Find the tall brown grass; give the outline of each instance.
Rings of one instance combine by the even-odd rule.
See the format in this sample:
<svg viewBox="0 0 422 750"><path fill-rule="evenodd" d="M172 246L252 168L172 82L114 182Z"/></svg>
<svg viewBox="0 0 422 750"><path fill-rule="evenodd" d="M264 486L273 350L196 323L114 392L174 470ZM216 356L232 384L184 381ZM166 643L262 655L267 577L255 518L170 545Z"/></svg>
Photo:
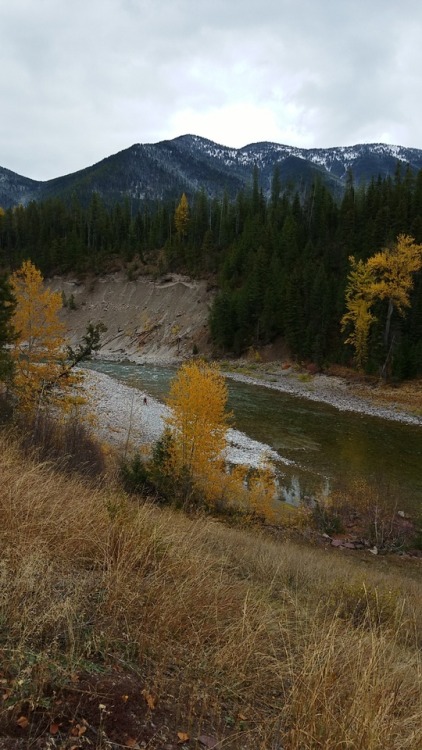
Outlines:
<svg viewBox="0 0 422 750"><path fill-rule="evenodd" d="M419 569L384 568L378 560L342 559L339 553L271 540L261 532L228 528L215 520L190 519L177 512L132 500L115 487L95 489L82 480L58 475L49 465L30 462L11 441L0 437L0 649L3 675L14 677L0 719L17 715L23 706L46 706L52 691L71 683L75 674L101 668L106 671L116 665L142 676L154 695L171 695L177 723L198 733L210 727L226 748L303 750L344 748L360 750L415 750L422 747L422 691L420 651L422 624Z"/></svg>

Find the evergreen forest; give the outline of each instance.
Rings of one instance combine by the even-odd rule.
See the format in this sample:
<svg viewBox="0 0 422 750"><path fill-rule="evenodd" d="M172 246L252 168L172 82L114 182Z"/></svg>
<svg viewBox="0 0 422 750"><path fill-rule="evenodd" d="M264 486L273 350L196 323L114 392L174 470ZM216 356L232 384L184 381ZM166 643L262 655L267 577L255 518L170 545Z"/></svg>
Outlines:
<svg viewBox="0 0 422 750"><path fill-rule="evenodd" d="M239 355L251 347L260 347L280 337L285 340L293 357L322 366L331 362L353 365L353 353L339 324L345 311L345 292L351 257L364 260L383 248L392 246L399 234L406 233L422 244L422 175L398 164L394 177L377 177L365 186L356 187L350 174L344 196L337 200L322 182L317 181L302 193L283 183L282 174L275 168L270 195L264 195L260 185L258 168L254 170L249 189L241 190L233 201L227 195L210 199L204 190L170 201L147 203L134 210L129 197L109 208L96 192L85 206L74 196L68 203L56 198L0 211L0 268L13 272L28 258L46 275L57 273L104 273L124 264L130 280L137 273L161 274L175 271L206 279L217 290L210 321L213 340L218 351ZM396 379L422 375L422 272L415 273L409 308L403 316L395 312L392 322L395 344L391 372ZM369 344L368 372L377 373L384 357L382 329L388 301L379 301Z"/></svg>

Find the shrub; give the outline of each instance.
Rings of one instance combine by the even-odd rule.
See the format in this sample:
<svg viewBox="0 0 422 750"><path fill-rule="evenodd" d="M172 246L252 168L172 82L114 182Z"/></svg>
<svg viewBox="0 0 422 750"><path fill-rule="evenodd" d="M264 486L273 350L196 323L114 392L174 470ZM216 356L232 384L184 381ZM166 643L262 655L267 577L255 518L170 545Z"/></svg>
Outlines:
<svg viewBox="0 0 422 750"><path fill-rule="evenodd" d="M98 478L106 473L106 460L102 446L91 434L81 421L73 417L63 424L47 414L42 412L31 418L19 417L17 424L21 445L25 453L34 457L38 460L51 462L64 472L70 474L74 472L89 478Z"/></svg>
<svg viewBox="0 0 422 750"><path fill-rule="evenodd" d="M132 494L142 494L155 489L150 477L148 466L139 453L128 459L123 460L120 467L120 475L123 486L126 491Z"/></svg>
<svg viewBox="0 0 422 750"><path fill-rule="evenodd" d="M351 621L355 627L364 626L370 628L378 628L382 626L395 626L400 613L399 598L398 592L394 590L383 590L354 581L350 583L344 580L339 580L332 588L330 596L337 605L337 614L340 618Z"/></svg>
<svg viewBox="0 0 422 750"><path fill-rule="evenodd" d="M329 535L343 532L344 528L343 521L340 507L336 507L331 498L314 498L308 502L308 508L313 523L317 529Z"/></svg>

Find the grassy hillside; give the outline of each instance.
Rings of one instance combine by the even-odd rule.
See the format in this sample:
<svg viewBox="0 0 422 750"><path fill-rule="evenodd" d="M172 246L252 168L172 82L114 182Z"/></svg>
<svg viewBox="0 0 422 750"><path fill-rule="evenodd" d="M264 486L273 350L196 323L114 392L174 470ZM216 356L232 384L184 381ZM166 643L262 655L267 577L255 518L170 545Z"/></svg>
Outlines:
<svg viewBox="0 0 422 750"><path fill-rule="evenodd" d="M0 435L0 700L0 748L39 746L63 747L234 748L276 750L347 749L360 750L415 750L422 747L422 685L421 678L422 610L419 561L403 566L370 557L342 557L342 553L274 540L262 531L230 528L215 520L189 517L126 497L109 479L106 489L58 474L50 465L29 462L9 437Z"/></svg>

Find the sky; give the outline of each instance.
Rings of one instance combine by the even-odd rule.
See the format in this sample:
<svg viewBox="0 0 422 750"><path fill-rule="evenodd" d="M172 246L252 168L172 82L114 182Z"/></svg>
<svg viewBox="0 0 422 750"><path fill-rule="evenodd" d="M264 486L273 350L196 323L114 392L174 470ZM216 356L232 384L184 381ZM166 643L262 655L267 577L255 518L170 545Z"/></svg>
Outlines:
<svg viewBox="0 0 422 750"><path fill-rule="evenodd" d="M252 142L269 141L306 148L380 142L422 148L422 2L416 0L219 0L13 0L0 0L0 166L31 178L45 180L79 170L136 143L153 143L191 132L227 146L240 147Z"/></svg>

